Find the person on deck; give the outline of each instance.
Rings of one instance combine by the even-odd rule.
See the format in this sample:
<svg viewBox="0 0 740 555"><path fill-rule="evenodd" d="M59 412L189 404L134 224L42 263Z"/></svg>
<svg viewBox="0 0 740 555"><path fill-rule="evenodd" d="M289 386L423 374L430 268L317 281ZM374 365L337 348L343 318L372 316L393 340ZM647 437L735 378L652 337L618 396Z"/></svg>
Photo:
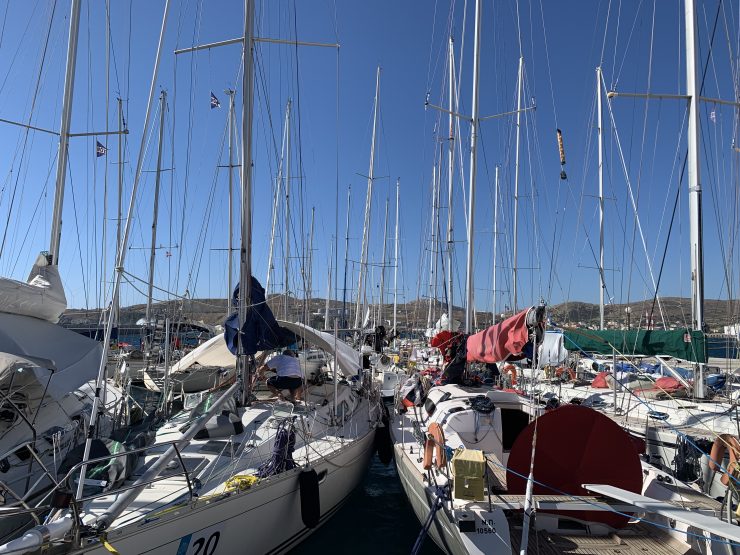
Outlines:
<svg viewBox="0 0 740 555"><path fill-rule="evenodd" d="M300 401L303 391L303 377L298 358L296 352L291 350L285 350L283 354L275 356L270 359L258 369L261 378L264 378L265 371L272 370L276 372L276 376L267 379L266 384L270 391L282 399L296 402ZM282 394L282 390L289 390L290 394L287 398Z"/></svg>

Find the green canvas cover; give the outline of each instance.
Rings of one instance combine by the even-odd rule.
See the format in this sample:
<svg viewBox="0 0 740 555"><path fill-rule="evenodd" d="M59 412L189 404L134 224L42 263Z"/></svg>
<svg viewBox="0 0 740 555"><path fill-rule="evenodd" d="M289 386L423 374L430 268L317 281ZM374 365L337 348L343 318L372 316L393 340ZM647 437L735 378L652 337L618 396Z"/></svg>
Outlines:
<svg viewBox="0 0 740 555"><path fill-rule="evenodd" d="M593 330L577 328L573 329L564 329L565 348L569 350L579 350L590 353L612 354L614 349L621 355L643 355L647 356L666 355L693 362L707 363L707 358L705 334L701 331L683 329L679 330Z"/></svg>

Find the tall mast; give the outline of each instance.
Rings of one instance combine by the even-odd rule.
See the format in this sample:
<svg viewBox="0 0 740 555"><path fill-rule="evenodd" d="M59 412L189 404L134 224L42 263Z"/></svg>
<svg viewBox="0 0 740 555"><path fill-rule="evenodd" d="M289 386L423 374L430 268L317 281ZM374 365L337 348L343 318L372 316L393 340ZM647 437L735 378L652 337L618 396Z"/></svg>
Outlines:
<svg viewBox="0 0 740 555"><path fill-rule="evenodd" d="M520 141L520 127L522 104L523 57L519 57L519 64L517 86L517 103L516 126L516 143L514 185L514 204L513 229L513 311L516 312L518 304L518 214L519 192Z"/></svg>
<svg viewBox="0 0 740 555"><path fill-rule="evenodd" d="M309 326L310 320L310 304L312 292L312 258L314 233L315 207L312 207L311 212L311 218L309 242L307 257L307 271L304 269L304 276L305 297L304 301L306 308L304 318L304 323Z"/></svg>
<svg viewBox="0 0 740 555"><path fill-rule="evenodd" d="M430 250L429 287L428 291L429 299L427 323L427 329L431 328L433 324L433 306L436 295L435 287L436 285L435 274L436 268L435 264L436 260L436 222L437 200L437 167L435 163L433 167L432 178L432 211L430 221L431 232L430 237Z"/></svg>
<svg viewBox="0 0 740 555"><path fill-rule="evenodd" d="M697 84L696 54L695 50L696 40L696 18L694 0L685 0L686 69L686 84L689 101L687 144L688 149L687 168L689 196L691 272L692 278L692 327L696 330L704 330L704 285L702 215L702 197L698 148L700 143L699 100L699 93Z"/></svg>
<svg viewBox="0 0 740 555"><path fill-rule="evenodd" d="M342 326L346 328L347 324L346 304L347 284L348 260L349 232L351 201L351 185L348 186L347 199L346 228L345 226L345 254L344 267L343 288L342 311Z"/></svg>
<svg viewBox="0 0 740 555"><path fill-rule="evenodd" d="M233 259L232 255L233 249L233 170L235 166L233 157L234 153L233 146L235 130L235 105L234 90L229 89L225 93L229 95L228 147L229 151L228 196L228 237L227 260L227 284L226 307L227 318L231 311L231 296L233 293Z"/></svg>
<svg viewBox="0 0 740 555"><path fill-rule="evenodd" d="M291 216L290 205L290 193L291 189L290 178L290 148L291 144L290 137L290 121L289 112L286 116L286 154L285 163L286 167L285 178L285 242L284 265L284 288L285 292L284 305L284 319L289 320L289 281L290 277L289 273L290 269L290 235L291 229L290 220Z"/></svg>
<svg viewBox="0 0 740 555"><path fill-rule="evenodd" d="M324 326L324 330L329 329L329 312L332 288L332 265L334 253L334 249L336 237L334 239L330 244L330 252L328 273L327 288L327 293L325 307Z"/></svg>
<svg viewBox="0 0 740 555"><path fill-rule="evenodd" d="M270 286L274 272L274 243L276 227L278 216L278 209L282 187L284 158L286 146L289 119L291 108L291 100L288 99L285 112L285 120L281 148L281 155L276 183L275 198L274 196L271 223L272 221L268 259L268 269L265 288L266 292L270 293Z"/></svg>
<svg viewBox="0 0 740 555"><path fill-rule="evenodd" d="M400 196L400 178L398 178L396 185L396 202L395 225L394 268L394 280L393 313L393 327L394 337L396 336L397 328L397 298L398 286L397 281L399 261L399 218ZM394 347L395 345L395 337L394 339Z"/></svg>
<svg viewBox="0 0 740 555"><path fill-rule="evenodd" d="M251 206L252 184L252 136L253 86L253 48L254 0L245 0L245 12L243 54L244 71L243 75L242 142L242 170L241 174L242 186L241 236L240 257L240 287L238 317L240 330L246 320L251 302L251 252L252 210ZM239 341L237 362L239 371L242 378L242 403L247 404L250 393L249 364L244 349L243 341Z"/></svg>
<svg viewBox="0 0 740 555"><path fill-rule="evenodd" d="M117 205L117 215L116 220L117 228L115 261L120 260L121 237L123 214L123 180L124 174L123 145L124 137L122 133L124 126L122 99L117 98L118 106L119 131L118 140L118 182ZM120 301L116 296L112 306L114 326L119 326Z"/></svg>
<svg viewBox="0 0 740 555"><path fill-rule="evenodd" d="M380 295L378 313L378 325L383 325L384 317L385 285L385 271L387 247L388 222L389 206L389 201L386 197L383 243L383 248L381 268Z"/></svg>
<svg viewBox="0 0 740 555"><path fill-rule="evenodd" d="M493 272L492 295L492 324L496 323L497 305L497 301L496 297L497 289L497 253L498 231L498 220L499 176L499 166L496 164L495 171L495 181L494 204L494 218L493 241Z"/></svg>
<svg viewBox="0 0 740 555"><path fill-rule="evenodd" d="M480 44L482 0L476 0L473 68L471 133L470 140L470 176L468 202L467 256L466 277L465 333L472 333L474 302L473 258L474 248L474 225L475 191L477 164L477 134L479 111L478 101L479 97Z"/></svg>
<svg viewBox="0 0 740 555"><path fill-rule="evenodd" d="M65 78L57 162L56 185L51 230L49 256L51 264L58 265L63 209L63 201L68 158L67 160L71 117L72 113L73 97L80 16L81 0L72 0Z"/></svg>
<svg viewBox="0 0 740 555"><path fill-rule="evenodd" d="M357 303L355 315L355 328L360 327L364 292L363 288L364 274L367 269L368 247L368 237L370 224L370 220L374 174L374 165L376 138L379 97L380 73L382 69L378 66L376 72L376 83L374 104L372 136L366 200L363 231L360 272L359 277L357 299Z"/></svg>
<svg viewBox="0 0 740 555"><path fill-rule="evenodd" d="M456 111L454 105L454 41L451 36L449 39L449 59L448 63L449 69L448 109L450 113L448 119L449 130L448 143L448 194L447 247L446 251L447 255L447 285L448 293L447 295L448 329L452 331L454 306L453 299L453 253L454 249L453 226L453 187L454 165L454 130L455 122L453 113Z"/></svg>
<svg viewBox="0 0 740 555"><path fill-rule="evenodd" d="M600 329L604 329L605 325L604 302L605 287L604 270L604 207L603 184L603 139L602 106L601 77L602 69L600 65L596 70L597 119L598 147L598 171L599 193L599 229L600 233L599 254L599 305Z"/></svg>
<svg viewBox="0 0 740 555"><path fill-rule="evenodd" d="M145 317L146 343L146 354L148 358L151 354L151 317L155 261L157 230L159 197L161 178L161 170L166 100L166 92L162 91L160 97L160 118L157 163L153 208L153 217L151 229L151 239L148 288L147 300Z"/></svg>

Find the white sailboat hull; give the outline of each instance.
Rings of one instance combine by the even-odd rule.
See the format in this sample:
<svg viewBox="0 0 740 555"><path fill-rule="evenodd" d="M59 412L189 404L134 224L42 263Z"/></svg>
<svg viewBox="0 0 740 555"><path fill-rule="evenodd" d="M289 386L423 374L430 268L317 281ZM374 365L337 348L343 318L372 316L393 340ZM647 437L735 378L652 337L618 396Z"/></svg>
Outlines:
<svg viewBox="0 0 740 555"><path fill-rule="evenodd" d="M244 492L209 502L200 502L194 507L190 505L111 530L107 539L120 553L176 555L207 555L236 553L249 554L275 554L287 552L315 530L304 526L301 515L301 495L299 485L300 467L279 475L266 479ZM319 486L321 515L319 527L337 511L363 479L374 449L374 429L364 436L350 443L312 466L320 476L327 472ZM94 547L82 552L109 555L108 551L97 543Z"/></svg>

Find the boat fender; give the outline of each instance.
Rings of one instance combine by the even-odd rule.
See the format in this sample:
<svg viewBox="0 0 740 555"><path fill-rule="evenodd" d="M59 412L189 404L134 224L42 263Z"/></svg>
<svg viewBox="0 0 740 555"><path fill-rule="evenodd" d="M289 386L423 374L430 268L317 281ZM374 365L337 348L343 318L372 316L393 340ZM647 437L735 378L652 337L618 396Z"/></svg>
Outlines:
<svg viewBox="0 0 740 555"><path fill-rule="evenodd" d="M244 427L240 418L232 412L224 411L222 414L212 417L199 432L195 435L195 439L207 439L212 438L227 437L240 434L244 431Z"/></svg>
<svg viewBox="0 0 740 555"><path fill-rule="evenodd" d="M306 468L299 473L299 480L301 504L301 516L304 525L309 528L314 528L318 526L320 519L320 501L319 482L318 475L313 468Z"/></svg>
<svg viewBox="0 0 740 555"><path fill-rule="evenodd" d="M740 464L737 463L740 458L740 440L731 434L721 434L713 443L710 454L709 468L713 471L721 471L720 465L723 464L725 455L729 446L729 462L726 467L726 472L722 472L721 483L726 486L729 485L730 480L729 475L737 476L740 469Z"/></svg>

